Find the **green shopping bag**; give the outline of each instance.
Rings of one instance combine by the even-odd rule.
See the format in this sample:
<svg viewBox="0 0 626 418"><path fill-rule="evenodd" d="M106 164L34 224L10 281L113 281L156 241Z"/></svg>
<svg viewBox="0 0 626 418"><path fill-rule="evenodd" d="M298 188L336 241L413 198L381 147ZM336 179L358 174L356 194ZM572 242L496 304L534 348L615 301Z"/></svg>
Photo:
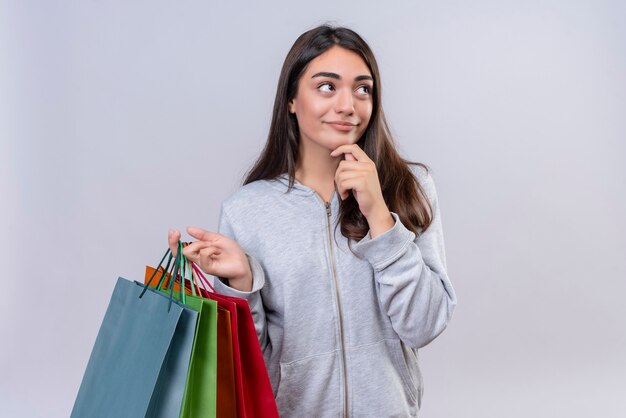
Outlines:
<svg viewBox="0 0 626 418"><path fill-rule="evenodd" d="M183 256L178 267L183 274L179 277L184 284L188 279L191 284L191 294L172 292L175 281L169 280L171 275L167 273L167 268L156 270L147 266L145 279L146 283L150 283L159 272L159 282L153 287L165 294L171 294L187 307L197 312L198 317L191 355L189 367L180 416L182 418L216 418L217 374L217 302L197 296L194 280L187 260ZM189 291L188 287L184 285L178 287Z"/></svg>
<svg viewBox="0 0 626 418"><path fill-rule="evenodd" d="M183 405L180 417L185 418L216 418L217 360L217 301L205 299L188 295L184 304L198 312L198 321L192 351L190 365L183 400Z"/></svg>

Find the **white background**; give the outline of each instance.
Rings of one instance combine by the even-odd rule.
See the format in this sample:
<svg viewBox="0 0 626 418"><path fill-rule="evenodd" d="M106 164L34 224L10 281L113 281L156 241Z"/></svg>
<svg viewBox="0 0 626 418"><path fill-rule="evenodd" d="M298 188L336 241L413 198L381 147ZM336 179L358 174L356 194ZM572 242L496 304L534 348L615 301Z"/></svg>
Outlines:
<svg viewBox="0 0 626 418"><path fill-rule="evenodd" d="M244 3L220 1L0 1L0 239L2 297L0 316L0 417L68 417L96 335L117 276L141 280L144 265L156 263L165 249L167 229L195 225L214 230L221 200L234 191L265 143L279 71L288 49L301 32L327 21L357 29L371 45L381 66L385 109L404 157L430 164L439 194L449 272L460 302L448 330L420 353L426 387L421 418L582 417L626 417L626 303L626 196L626 31L623 1L387 1L269 1Z"/></svg>

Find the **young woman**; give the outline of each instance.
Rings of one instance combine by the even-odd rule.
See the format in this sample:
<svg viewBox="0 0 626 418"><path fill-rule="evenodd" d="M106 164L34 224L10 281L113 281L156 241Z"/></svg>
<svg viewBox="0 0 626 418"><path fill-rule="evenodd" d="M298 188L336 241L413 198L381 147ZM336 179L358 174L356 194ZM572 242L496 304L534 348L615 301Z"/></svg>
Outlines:
<svg viewBox="0 0 626 418"><path fill-rule="evenodd" d="M422 379L418 363L418 349L428 344L446 328L456 305L456 297L447 274L442 229L435 187L426 165L403 160L396 151L382 110L380 73L372 51L360 36L349 29L323 25L301 35L288 53L281 72L266 147L244 181L244 186L222 203L218 233L188 227L188 233L197 240L185 248L184 254L205 272L221 279L214 282L219 293L245 298L249 303L281 417L398 417L417 416L423 392ZM180 237L179 231L170 231L168 240L173 252Z"/></svg>

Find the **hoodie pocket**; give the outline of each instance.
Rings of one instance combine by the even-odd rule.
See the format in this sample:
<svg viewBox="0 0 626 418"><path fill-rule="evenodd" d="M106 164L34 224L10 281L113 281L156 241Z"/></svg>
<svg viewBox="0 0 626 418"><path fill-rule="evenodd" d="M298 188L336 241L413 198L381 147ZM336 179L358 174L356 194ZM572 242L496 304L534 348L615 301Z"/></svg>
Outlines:
<svg viewBox="0 0 626 418"><path fill-rule="evenodd" d="M417 401L419 407L421 403L422 387L422 378L418 363L418 359L416 354L411 348L407 347L399 340L387 340L387 343L392 346L392 351L394 354L396 367L399 369L405 385L412 398Z"/></svg>
<svg viewBox="0 0 626 418"><path fill-rule="evenodd" d="M414 384L398 340L381 340L375 343L351 348L348 354L349 360L348 376L350 391L351 414L355 416L400 417L415 417L419 408L417 400L416 384Z"/></svg>
<svg viewBox="0 0 626 418"><path fill-rule="evenodd" d="M281 417L294 417L313 416L317 417L336 416L340 414L341 407L340 366L337 351L305 358L287 363L280 363L280 378L276 395L276 403Z"/></svg>

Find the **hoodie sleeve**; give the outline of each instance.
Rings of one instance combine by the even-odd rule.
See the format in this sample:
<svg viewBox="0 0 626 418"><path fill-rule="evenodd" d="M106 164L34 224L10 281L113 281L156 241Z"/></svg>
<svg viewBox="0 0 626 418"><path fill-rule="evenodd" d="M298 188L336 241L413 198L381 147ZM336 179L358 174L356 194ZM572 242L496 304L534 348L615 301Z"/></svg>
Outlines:
<svg viewBox="0 0 626 418"><path fill-rule="evenodd" d="M266 317L262 301L261 290L265 283L265 276L264 271L260 263L252 256L246 253L247 258L252 272L252 287L251 291L241 291L233 288L224 283L221 278L214 279L214 286L217 293L246 299L249 305L262 351L265 352L268 343ZM222 204L219 220L218 232L236 241L237 241L233 228Z"/></svg>
<svg viewBox="0 0 626 418"><path fill-rule="evenodd" d="M443 332L451 318L457 302L456 296L447 274L443 234L437 195L432 177L427 173L417 177L425 191L432 206L433 220L431 224L418 238L402 224L397 214L391 211L395 224L391 229L373 239L369 233L353 246L355 253L368 261L373 266L375 279L379 286L379 298L384 309L390 318L392 326L402 341L410 347L419 348L427 345Z"/></svg>

